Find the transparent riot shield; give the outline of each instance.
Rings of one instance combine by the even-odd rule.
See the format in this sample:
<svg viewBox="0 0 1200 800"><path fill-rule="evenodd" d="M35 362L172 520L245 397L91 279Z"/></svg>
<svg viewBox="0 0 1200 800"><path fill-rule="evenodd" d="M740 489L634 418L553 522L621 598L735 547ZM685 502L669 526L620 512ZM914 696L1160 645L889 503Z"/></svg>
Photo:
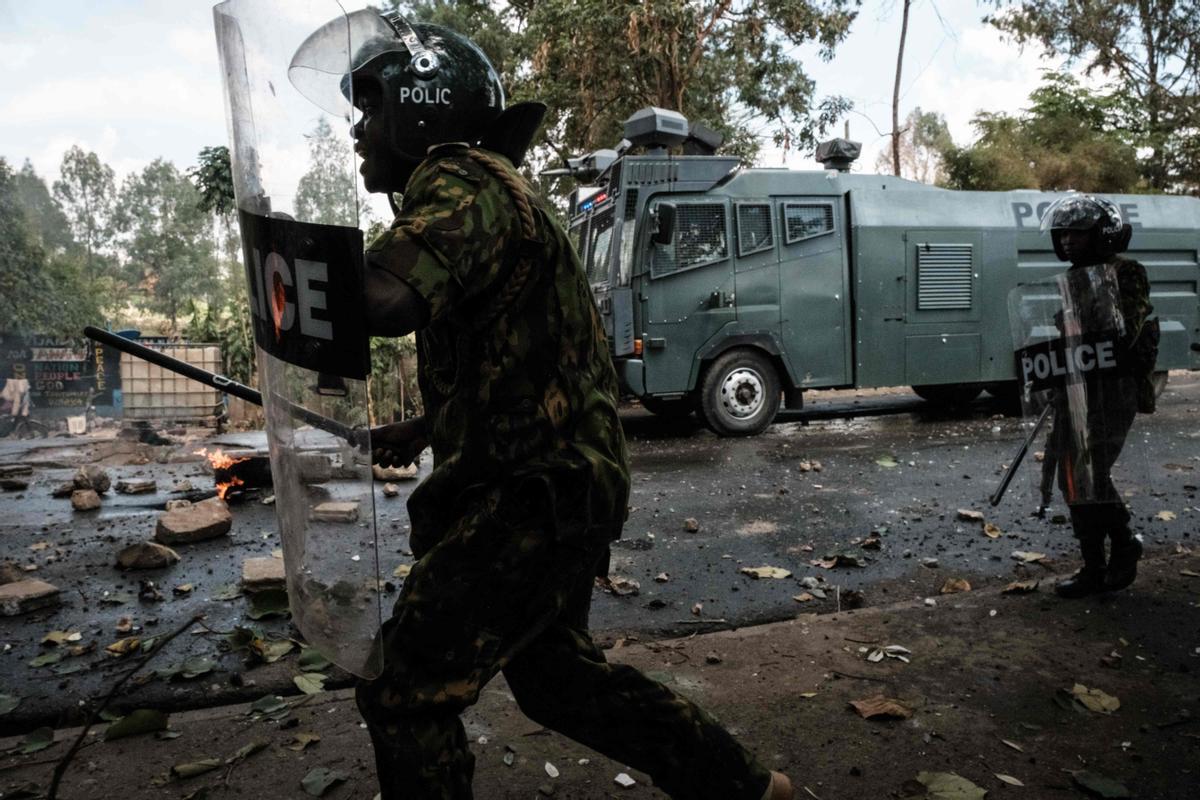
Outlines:
<svg viewBox="0 0 1200 800"><path fill-rule="evenodd" d="M1126 332L1116 274L1111 264L1084 268L1073 268L1050 279L1019 286L1009 293L1009 310L1023 410L1027 421L1036 420L1048 404L1051 410L1041 443L1042 457L1035 469L1027 469L1034 495L1042 509L1050 505L1056 486L1065 504L1116 503L1141 491L1146 484L1145 437L1133 429L1136 407L1136 382L1125 362L1122 347Z"/></svg>
<svg viewBox="0 0 1200 800"><path fill-rule="evenodd" d="M381 672L382 658L376 642L382 619L368 414L369 342L363 314L363 237L360 231L355 159L348 131L352 113L349 99L342 96L340 114L330 118L301 95L287 78L295 51L323 24L344 15L334 0L227 0L213 9L225 85L234 181L276 498L275 507L283 544L290 606L295 624L307 640L344 669L369 679ZM344 35L328 52L328 68L346 74L355 43Z"/></svg>

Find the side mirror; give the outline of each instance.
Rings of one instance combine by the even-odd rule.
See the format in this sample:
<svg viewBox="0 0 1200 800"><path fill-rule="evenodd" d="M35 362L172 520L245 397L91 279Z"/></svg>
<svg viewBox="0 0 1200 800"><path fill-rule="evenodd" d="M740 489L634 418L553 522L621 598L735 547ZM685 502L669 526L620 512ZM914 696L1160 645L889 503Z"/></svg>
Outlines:
<svg viewBox="0 0 1200 800"><path fill-rule="evenodd" d="M654 215L656 226L651 237L652 242L659 245L671 245L673 238L676 221L676 206L671 203L661 203L655 208Z"/></svg>

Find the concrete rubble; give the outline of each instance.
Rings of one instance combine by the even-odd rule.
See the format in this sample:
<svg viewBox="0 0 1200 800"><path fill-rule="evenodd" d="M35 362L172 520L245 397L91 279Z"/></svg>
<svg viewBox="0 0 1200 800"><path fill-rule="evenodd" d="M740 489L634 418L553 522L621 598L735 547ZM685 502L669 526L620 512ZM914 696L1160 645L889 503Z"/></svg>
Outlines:
<svg viewBox="0 0 1200 800"><path fill-rule="evenodd" d="M76 490L93 490L100 494L106 493L111 486L111 478L102 467L92 464L80 466L73 479Z"/></svg>
<svg viewBox="0 0 1200 800"><path fill-rule="evenodd" d="M117 554L116 567L125 570L134 570L157 569L171 566L180 560L178 553L172 549L156 542L139 542L124 548Z"/></svg>
<svg viewBox="0 0 1200 800"><path fill-rule="evenodd" d="M161 544L171 545L184 544L212 539L228 534L232 527L233 518L225 502L219 498L214 497L183 508L176 508L160 515L156 523L155 540Z"/></svg>
<svg viewBox="0 0 1200 800"><path fill-rule="evenodd" d="M282 558L268 557L252 557L244 560L242 570L242 585L245 590L251 592L284 587L285 583L285 566Z"/></svg>
<svg viewBox="0 0 1200 800"><path fill-rule="evenodd" d="M54 605L59 602L59 589L53 585L37 579L26 579L0 585L0 616L17 616Z"/></svg>
<svg viewBox="0 0 1200 800"><path fill-rule="evenodd" d="M403 467L385 467L375 464L372 468L374 479L381 482L390 482L412 480L416 478L418 473L418 467L414 464Z"/></svg>
<svg viewBox="0 0 1200 800"><path fill-rule="evenodd" d="M71 503L75 511L90 511L99 509L101 506L101 501L99 496L95 490L91 489L75 489L71 495Z"/></svg>
<svg viewBox="0 0 1200 800"><path fill-rule="evenodd" d="M116 484L115 489L118 493L129 494L136 494L153 493L157 491L157 482L153 479L121 479Z"/></svg>
<svg viewBox="0 0 1200 800"><path fill-rule="evenodd" d="M314 521L351 523L358 521L359 511L359 504L355 502L335 502L324 502L312 509L312 517Z"/></svg>

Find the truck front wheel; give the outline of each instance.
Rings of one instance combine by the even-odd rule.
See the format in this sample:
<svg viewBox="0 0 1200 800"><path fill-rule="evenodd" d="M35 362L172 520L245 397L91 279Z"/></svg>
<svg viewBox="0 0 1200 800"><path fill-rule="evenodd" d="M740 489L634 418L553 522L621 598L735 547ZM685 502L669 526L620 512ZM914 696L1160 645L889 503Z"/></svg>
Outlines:
<svg viewBox="0 0 1200 800"><path fill-rule="evenodd" d="M716 359L704 373L700 398L701 413L708 427L719 436L745 436L758 434L772 422L779 408L781 397L780 381L774 367L766 357L755 351L742 349L729 351Z"/></svg>

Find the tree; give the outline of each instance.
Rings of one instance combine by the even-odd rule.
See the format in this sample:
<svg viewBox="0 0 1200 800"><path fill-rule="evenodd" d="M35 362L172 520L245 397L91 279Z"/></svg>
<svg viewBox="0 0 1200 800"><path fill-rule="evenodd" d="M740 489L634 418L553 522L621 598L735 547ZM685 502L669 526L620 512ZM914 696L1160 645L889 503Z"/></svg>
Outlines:
<svg viewBox="0 0 1200 800"><path fill-rule="evenodd" d="M564 150L577 153L614 145L621 139L623 120L646 104L673 109L726 135L726 150L751 160L761 147L757 129L764 121L775 143L794 148L807 148L850 107L842 97L817 98L814 83L790 53L798 46L816 42L823 57L829 58L856 16L858 0L659 0L652 2L597 0L514 0L508 4L425 2L396 4L416 16L468 31L497 63L512 99L539 99L549 106L546 128Z"/></svg>
<svg viewBox="0 0 1200 800"><path fill-rule="evenodd" d="M84 273L89 280L111 271L115 262L104 257L113 237L113 216L116 193L114 171L93 152L86 153L77 146L72 146L64 155L60 168L61 178L53 184L54 196L66 215L76 240L84 250Z"/></svg>
<svg viewBox="0 0 1200 800"><path fill-rule="evenodd" d="M51 195L46 183L38 176L30 162L26 160L20 172L14 173L12 177L17 199L27 219L30 233L36 237L40 246L49 253L64 253L76 248L70 224L58 203Z"/></svg>
<svg viewBox="0 0 1200 800"><path fill-rule="evenodd" d="M893 92L892 113L892 127L891 138L893 175L900 176L902 167L901 163L900 144L902 133L899 127L899 103L903 58L911 4L911 0L903 0L902 24L897 59Z"/></svg>
<svg viewBox="0 0 1200 800"><path fill-rule="evenodd" d="M897 138L897 148L891 152L881 151L874 166L881 172L892 170L894 174L923 183L941 185L945 180L944 153L954 145L946 122L940 113L923 111L920 107L915 107L907 116ZM899 166L896 170L897 155Z"/></svg>
<svg viewBox="0 0 1200 800"><path fill-rule="evenodd" d="M197 166L188 170L188 174L200 194L199 209L226 218L230 216L236 211L236 202L232 176L232 170L230 154L226 146L203 147L199 153Z"/></svg>
<svg viewBox="0 0 1200 800"><path fill-rule="evenodd" d="M129 176L122 186L117 220L128 259L127 266L130 282L147 290L146 306L167 315L174 329L180 314L192 299L211 299L217 292L216 265L209 235L209 216L200 209L200 193L174 165L159 157L138 174Z"/></svg>
<svg viewBox="0 0 1200 800"><path fill-rule="evenodd" d="M979 112L973 123L980 136L974 144L960 148L950 145L943 151L949 187L962 189L1001 190L1029 188L1099 192L1133 192L1141 188L1135 142L1122 123L1129 103L1119 95L1088 90L1069 75L1046 73L1042 84L1030 96L1031 106L1019 115Z"/></svg>
<svg viewBox="0 0 1200 800"><path fill-rule="evenodd" d="M1000 10L987 20L1022 44L1035 43L1048 54L1065 56L1069 63L1082 63L1088 75L1097 72L1114 80L1116 90L1135 99L1126 123L1148 152L1139 162L1150 189L1161 191L1200 191L1200 148L1195 144L1200 131L1200 2L1196 0L1106 0L1102 2L1081 2L1077 0L991 0Z"/></svg>
<svg viewBox="0 0 1200 800"><path fill-rule="evenodd" d="M358 224L359 207L366 204L356 196L357 186L350 143L348 139L335 135L327 119L321 116L314 131L308 136L310 159L310 168L298 182L295 203L296 218L302 221L326 224L354 226Z"/></svg>

